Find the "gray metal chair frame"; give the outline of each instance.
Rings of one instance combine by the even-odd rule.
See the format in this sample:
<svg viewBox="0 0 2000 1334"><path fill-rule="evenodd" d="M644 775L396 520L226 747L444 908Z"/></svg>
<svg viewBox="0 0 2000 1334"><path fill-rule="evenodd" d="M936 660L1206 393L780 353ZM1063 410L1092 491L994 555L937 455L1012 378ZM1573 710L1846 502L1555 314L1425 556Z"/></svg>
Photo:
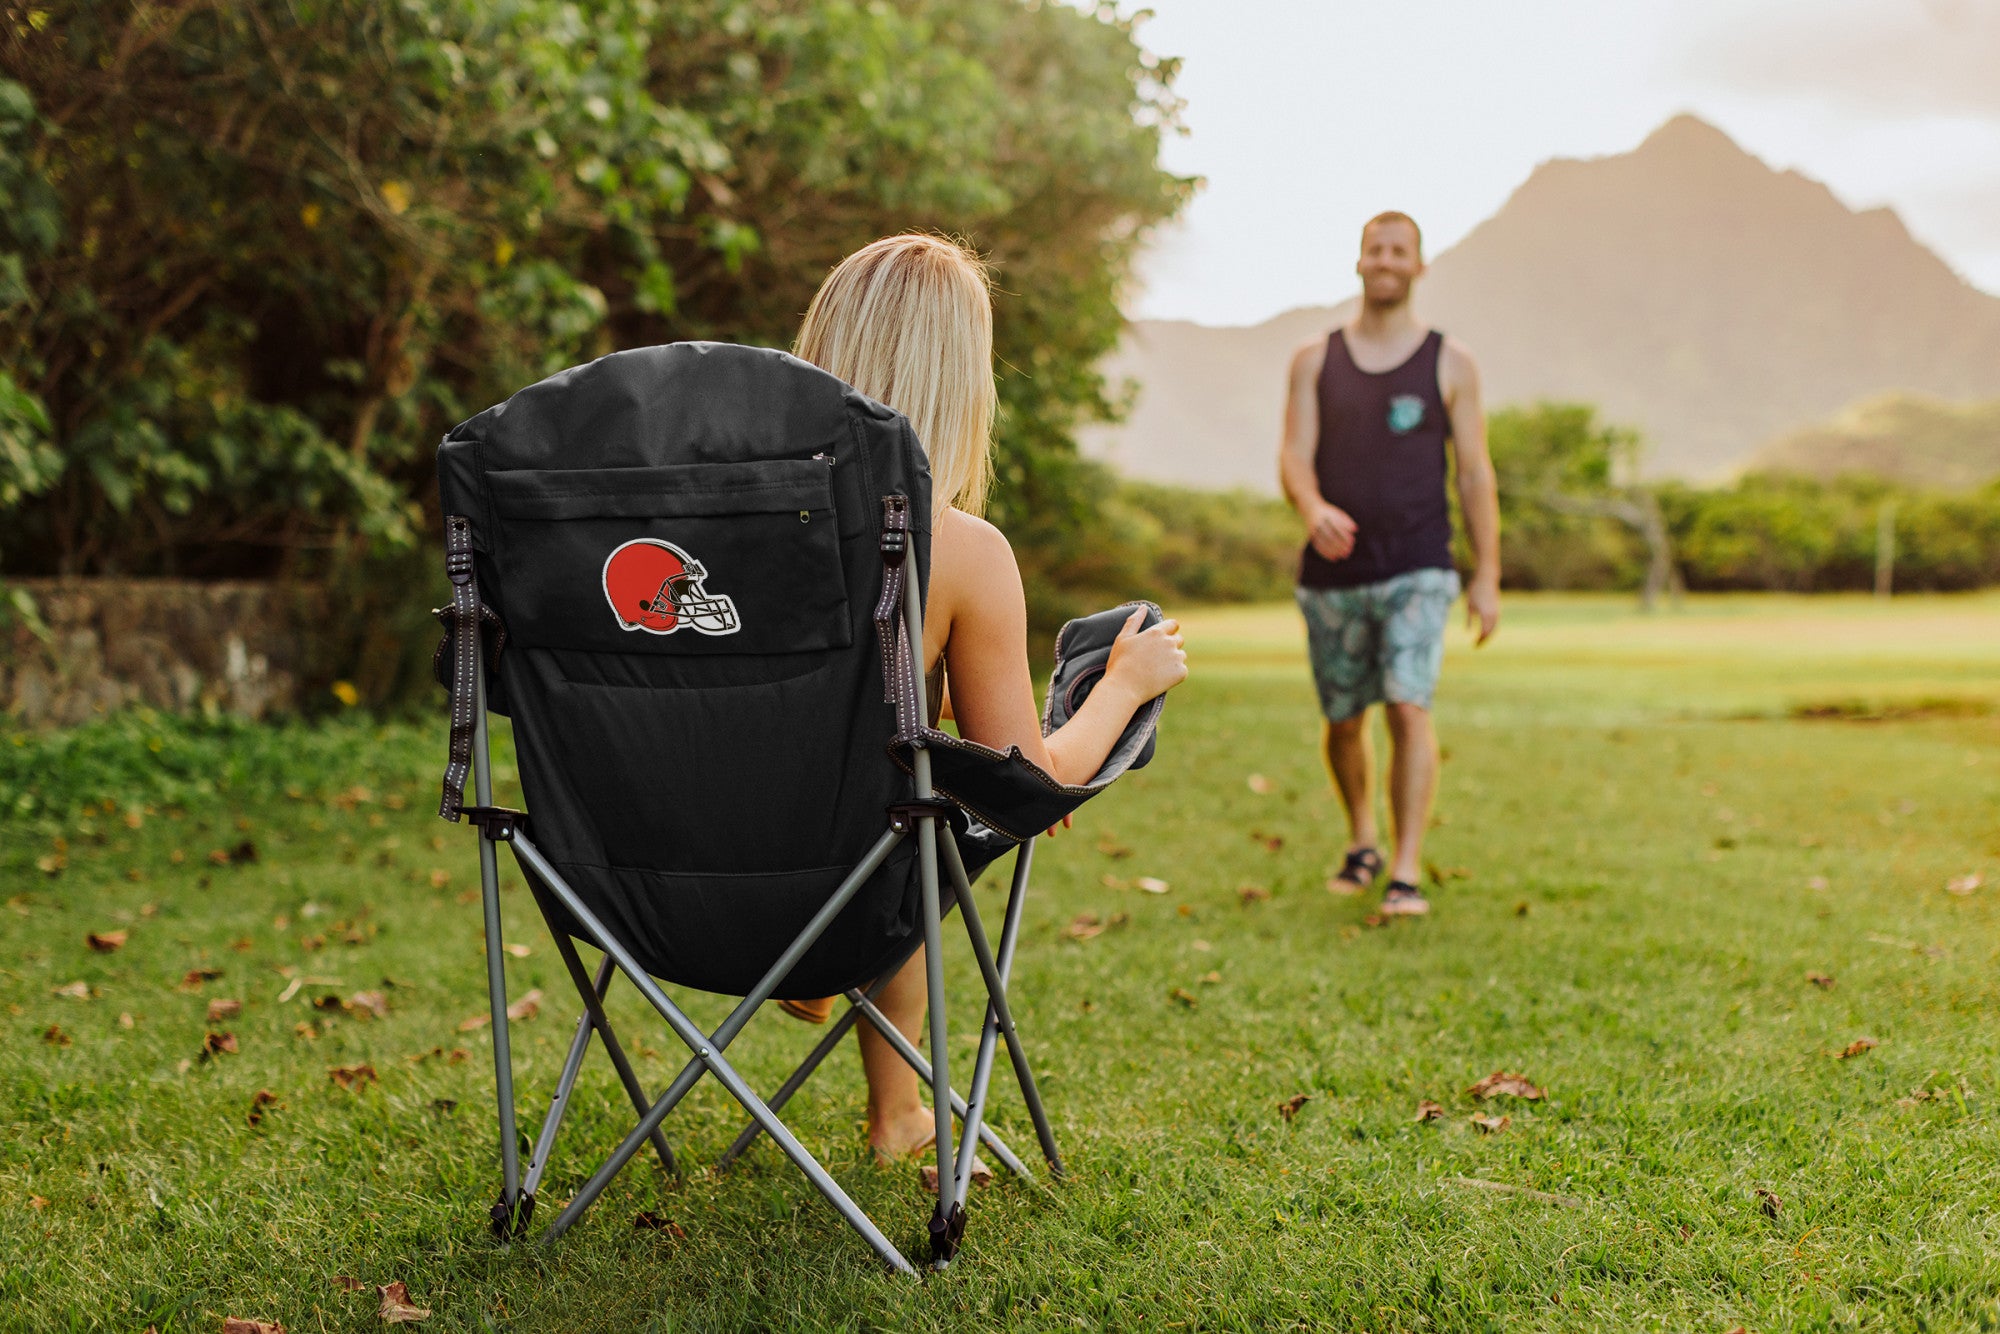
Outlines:
<svg viewBox="0 0 2000 1334"><path fill-rule="evenodd" d="M677 1172L676 1160L660 1129L667 1116L704 1075L712 1075L752 1118L717 1166L732 1163L761 1134L767 1134L893 1270L910 1274L914 1267L780 1120L778 1113L857 1022L868 1022L930 1085L935 1116L938 1199L928 1224L931 1265L944 1269L957 1251L963 1232L975 1143L984 1142L1009 1171L1032 1181L1031 1169L995 1134L987 1119L989 1088L998 1045L1004 1043L1051 1175L1061 1178L1063 1163L1008 1001L1007 983L1019 938L1033 855L1032 838L1017 850L998 949L990 944L943 801L932 790L930 757L918 739L912 756L913 800L893 811L883 834L781 956L713 1032L702 1032L537 850L516 813L493 807L486 700L486 665L481 654L473 682L472 778L477 805L464 808L480 831L480 873L503 1177L503 1191L491 1212L495 1232L504 1240L524 1235L592 1036L599 1036L640 1120L548 1227L542 1240L551 1242L575 1223L633 1157L651 1142L665 1171ZM909 836L918 840L923 933L870 990L849 989L847 1009L768 1102L755 1092L723 1054L752 1016L893 850ZM519 1160L500 912L497 848L499 841L512 844L584 1007L524 1175ZM942 924L948 883L986 991L985 1013L970 1084L963 1098L950 1085ZM657 1100L649 1100L601 1004L615 973L622 971L693 1055ZM921 943L926 949L929 1059L874 1006L874 994ZM593 978L554 915L559 904L604 956ZM903 583L902 614L910 645L923 643L921 597L916 579ZM912 673L917 718L926 716L922 673ZM954 1113L964 1128L954 1149Z"/></svg>

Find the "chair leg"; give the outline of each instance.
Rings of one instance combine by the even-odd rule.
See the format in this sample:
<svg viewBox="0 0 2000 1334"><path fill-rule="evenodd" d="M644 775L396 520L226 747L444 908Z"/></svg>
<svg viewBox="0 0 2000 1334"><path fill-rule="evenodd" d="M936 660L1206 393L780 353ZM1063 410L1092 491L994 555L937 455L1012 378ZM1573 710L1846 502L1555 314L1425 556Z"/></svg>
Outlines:
<svg viewBox="0 0 2000 1334"><path fill-rule="evenodd" d="M536 1194L556 1138L566 1113L569 1099L594 1032L588 1003L580 1016L556 1087L551 1098L549 1108L536 1140L522 1187L524 1200L532 1200ZM587 983L593 995L601 996L609 981L609 960L600 969L594 985Z"/></svg>
<svg viewBox="0 0 2000 1334"><path fill-rule="evenodd" d="M1006 1041L1016 1077L1051 1173L1059 1179L1065 1172L1024 1048L1010 1012L1006 987L991 950L955 843L947 843L946 859L973 955L980 969L1001 1035Z"/></svg>
<svg viewBox="0 0 2000 1334"><path fill-rule="evenodd" d="M921 901L926 958L928 1016L936 1159L939 1187L938 1200L929 1223L933 1267L941 1269L948 1266L958 1247L965 1225L963 1203L953 1197L952 1106L954 1095L949 1082L948 1024L944 983L938 843L952 841L949 828L941 829L935 816L923 815L918 818ZM929 797L928 763L918 765L917 784L920 797ZM919 751L919 759L927 762L928 756Z"/></svg>
<svg viewBox="0 0 2000 1334"><path fill-rule="evenodd" d="M613 958L644 997L695 1056L639 1124L551 1225L544 1239L553 1240L574 1223L704 1072L711 1074L747 1110L810 1181L893 1269L909 1274L914 1269L744 1080L721 1052L902 837L893 831L886 833L755 988L712 1035L704 1034L673 1002L616 937L610 933L524 834L515 835L516 854L536 873L593 942Z"/></svg>
<svg viewBox="0 0 2000 1334"><path fill-rule="evenodd" d="M523 1210L508 1017L498 873L497 847L481 830L478 842L481 894L503 1183L501 1195L489 1212L493 1232L504 1242L525 1232L531 1205ZM476 652L472 706L474 725L471 754L475 799L480 806L492 805L489 738L487 724L484 660Z"/></svg>
<svg viewBox="0 0 2000 1334"><path fill-rule="evenodd" d="M585 1017L603 1039L607 1054L637 1113L643 1117L652 1105L609 1021L602 1003L614 974L615 962L607 955L601 960L597 978L594 983L588 981L573 942L566 933L557 929L548 908L538 892L538 898L560 955L586 1009ZM663 1134L656 1130L650 1138L665 1172L671 1176L678 1176L677 1161Z"/></svg>
<svg viewBox="0 0 2000 1334"><path fill-rule="evenodd" d="M960 1199L967 1197L974 1163L970 1147L982 1131L999 1031L998 1016L990 1002L985 1008L973 1077L969 1086L968 1109L956 1168L954 1190ZM1032 862L1034 839L1022 843L1017 855L1004 917L997 966L1003 984L1009 980L1020 929Z"/></svg>

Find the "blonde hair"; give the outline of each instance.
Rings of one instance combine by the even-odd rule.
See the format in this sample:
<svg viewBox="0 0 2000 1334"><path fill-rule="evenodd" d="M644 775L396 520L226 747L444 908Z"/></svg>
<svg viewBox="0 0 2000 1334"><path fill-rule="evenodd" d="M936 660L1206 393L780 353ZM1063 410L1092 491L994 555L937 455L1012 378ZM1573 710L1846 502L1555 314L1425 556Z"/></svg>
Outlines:
<svg viewBox="0 0 2000 1334"><path fill-rule="evenodd" d="M929 457L933 478L933 519L951 505L976 515L983 511L992 474L990 444L996 401L992 362L992 310L986 266L972 251L950 240L932 235L906 234L881 239L848 256L831 272L810 303L793 352L906 416Z"/></svg>

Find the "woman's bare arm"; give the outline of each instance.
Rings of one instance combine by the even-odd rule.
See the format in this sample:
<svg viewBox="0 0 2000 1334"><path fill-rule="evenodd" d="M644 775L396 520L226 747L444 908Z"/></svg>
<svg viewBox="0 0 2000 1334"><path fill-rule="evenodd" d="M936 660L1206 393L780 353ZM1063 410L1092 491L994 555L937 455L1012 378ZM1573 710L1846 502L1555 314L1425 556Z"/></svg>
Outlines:
<svg viewBox="0 0 2000 1334"><path fill-rule="evenodd" d="M1018 747L1025 756L1064 783L1082 784L1094 777L1138 706L1186 678L1185 655L1177 623L1169 619L1140 634L1133 623L1115 646L1104 678L1067 724L1043 739L1026 654L1027 623L1024 592L1017 564L1004 535L984 521L950 509L937 526L925 636L926 662L945 656L954 716L961 736L999 750Z"/></svg>

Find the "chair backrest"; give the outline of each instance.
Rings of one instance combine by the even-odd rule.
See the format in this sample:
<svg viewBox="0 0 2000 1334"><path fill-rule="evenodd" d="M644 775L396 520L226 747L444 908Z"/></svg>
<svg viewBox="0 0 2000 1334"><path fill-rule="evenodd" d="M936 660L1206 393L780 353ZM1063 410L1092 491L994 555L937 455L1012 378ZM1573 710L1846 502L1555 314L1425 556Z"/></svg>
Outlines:
<svg viewBox="0 0 2000 1334"><path fill-rule="evenodd" d="M712 990L738 993L751 985L885 829L884 806L909 795L908 780L885 753L896 719L884 691L872 612L881 583L881 497L908 496L917 577L928 580L930 481L926 458L907 420L829 375L780 351L690 342L614 354L539 382L452 430L438 452L443 512L471 520L480 588L508 631L495 703L512 717L520 777L537 845L658 977ZM915 883L908 846L890 860L793 973L780 995L823 995L871 975L916 926Z"/></svg>

